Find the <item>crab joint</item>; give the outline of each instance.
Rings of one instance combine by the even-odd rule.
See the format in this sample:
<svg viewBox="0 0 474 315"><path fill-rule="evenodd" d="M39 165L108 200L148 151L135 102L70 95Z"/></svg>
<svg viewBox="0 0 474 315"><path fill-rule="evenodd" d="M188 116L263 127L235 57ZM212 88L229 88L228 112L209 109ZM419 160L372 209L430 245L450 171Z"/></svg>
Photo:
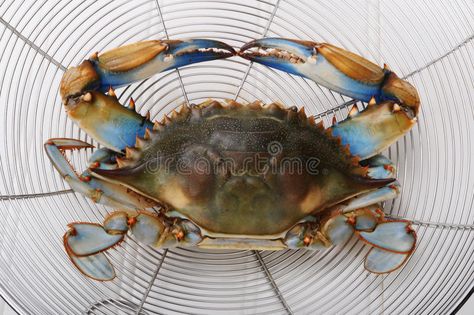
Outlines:
<svg viewBox="0 0 474 315"><path fill-rule="evenodd" d="M136 216L131 216L133 217L129 217L127 221L127 225L131 227L132 226L136 224L137 220Z"/></svg>
<svg viewBox="0 0 474 315"><path fill-rule="evenodd" d="M84 182L89 182L91 181L91 177L87 175L88 176L80 176L80 180Z"/></svg>
<svg viewBox="0 0 474 315"><path fill-rule="evenodd" d="M88 93L85 94L82 98L82 100L86 102L90 102L92 99L92 94L88 92Z"/></svg>
<svg viewBox="0 0 474 315"><path fill-rule="evenodd" d="M349 219L348 217L346 222L351 225L355 225L356 224L356 220L354 216L350 216Z"/></svg>
<svg viewBox="0 0 474 315"><path fill-rule="evenodd" d="M102 190L98 189L97 189L91 194L90 198L95 202L98 203L100 200L103 194Z"/></svg>
<svg viewBox="0 0 474 315"><path fill-rule="evenodd" d="M176 227L176 228L172 230L172 235L173 233L177 241L181 241L184 240L185 236L185 234L181 227Z"/></svg>

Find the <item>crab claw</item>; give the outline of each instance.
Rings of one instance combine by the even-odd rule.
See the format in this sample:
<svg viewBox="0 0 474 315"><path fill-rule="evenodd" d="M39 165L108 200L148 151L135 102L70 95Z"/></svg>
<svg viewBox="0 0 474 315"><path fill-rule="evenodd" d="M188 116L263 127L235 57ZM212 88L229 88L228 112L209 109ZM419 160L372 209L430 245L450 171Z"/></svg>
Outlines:
<svg viewBox="0 0 474 315"><path fill-rule="evenodd" d="M235 55L235 50L227 44L216 40L200 39L191 39L187 40L166 40L162 42L168 45L168 49L166 52L170 57L174 58L174 64L171 59L169 66L164 70L183 66L194 63L207 61L231 57L231 56Z"/></svg>
<svg viewBox="0 0 474 315"><path fill-rule="evenodd" d="M387 100L393 100L410 108L415 115L418 113L419 97L414 87L406 81L399 78L387 68L382 68L377 65L358 55L330 44L281 38L263 38L248 43L241 47L239 55L249 60L310 79L330 89L358 100L367 102L374 96L377 102Z"/></svg>
<svg viewBox="0 0 474 315"><path fill-rule="evenodd" d="M110 87L115 88L145 79L159 72L195 63L225 58L232 56L236 53L232 47L219 41L204 39L190 39L188 40L153 40L143 41L119 47L100 54L96 53L76 67L69 68L65 73L61 82L60 91L64 104L70 99L74 99L92 90L108 91Z"/></svg>
<svg viewBox="0 0 474 315"><path fill-rule="evenodd" d="M133 82L145 79L157 73L167 70L195 63L225 58L232 56L236 53L232 47L224 43L218 41L205 39L191 39L187 40L158 40L144 41L120 47L92 57L91 60L100 79L100 90L107 91L111 85L114 88L129 84Z"/></svg>

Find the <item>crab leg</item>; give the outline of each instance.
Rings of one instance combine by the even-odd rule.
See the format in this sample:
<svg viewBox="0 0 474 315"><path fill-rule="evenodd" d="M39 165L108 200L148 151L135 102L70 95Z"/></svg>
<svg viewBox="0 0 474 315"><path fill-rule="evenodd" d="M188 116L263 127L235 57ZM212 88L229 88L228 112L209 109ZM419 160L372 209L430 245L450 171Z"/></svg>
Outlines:
<svg viewBox="0 0 474 315"><path fill-rule="evenodd" d="M304 222L298 224L288 232L285 241L289 248L306 248L314 250L323 250L332 245L344 243L355 233L364 241L373 246L365 260L365 268L374 273L388 273L400 267L407 259L413 251L415 244L416 236L408 221L394 221L386 220L383 213L377 204L384 201L395 198L399 191L399 182L393 182L386 186L366 193L351 199L347 203L334 206L329 215L319 219L312 217ZM395 167L389 159L381 154L360 163L367 166L369 176L376 179L395 178Z"/></svg>
<svg viewBox="0 0 474 315"><path fill-rule="evenodd" d="M149 207L155 205L155 203L129 190L123 186L115 184L96 178L87 170L79 176L69 163L65 156L65 151L69 150L89 148L93 146L83 141L72 139L49 139L44 145L47 154L53 165L74 191L82 194L98 203L110 206L131 209L141 209L145 207ZM100 168L100 161L98 165L97 161L91 161L94 166Z"/></svg>
<svg viewBox="0 0 474 315"><path fill-rule="evenodd" d="M377 204L396 198L400 192L400 185L398 181L394 181L385 186L365 193L353 198L342 204L337 205L337 209L347 212ZM381 179L396 178L395 173L396 173L395 164L386 157L382 155L377 155L360 163L368 166L368 176L374 179Z"/></svg>
<svg viewBox="0 0 474 315"><path fill-rule="evenodd" d="M349 213L343 213L340 211L336 211L318 220L316 218L298 224L289 231L286 236L285 241L289 248L305 248L315 250L323 250L333 245L341 244L349 240L354 233L363 241L373 247L366 256L365 263L365 267L368 271L379 274L388 273L402 266L414 250L416 242L416 233L411 227L410 222L401 220L389 220L385 219L383 213L377 205L353 211Z"/></svg>
<svg viewBox="0 0 474 315"><path fill-rule="evenodd" d="M63 237L65 249L72 262L85 275L94 279L104 281L112 280L115 276L114 268L103 252L117 245L123 241L126 234L129 230L136 240L143 244L164 248L179 246L194 246L202 240L200 229L188 220L176 219L172 220L163 216L141 211L134 213L122 211L115 211L105 218L103 225L79 222L69 224L69 229Z"/></svg>

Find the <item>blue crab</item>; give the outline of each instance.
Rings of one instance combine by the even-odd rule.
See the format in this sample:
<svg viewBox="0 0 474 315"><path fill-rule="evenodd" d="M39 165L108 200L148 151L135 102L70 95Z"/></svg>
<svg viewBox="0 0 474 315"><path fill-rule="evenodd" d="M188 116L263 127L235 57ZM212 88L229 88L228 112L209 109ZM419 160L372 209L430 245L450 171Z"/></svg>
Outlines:
<svg viewBox="0 0 474 315"><path fill-rule="evenodd" d="M129 232L140 242L160 248L191 246L207 248L256 249L276 250L293 249L323 250L333 245L344 243L354 234L372 247L365 258L365 269L375 273L388 273L402 266L415 249L416 235L409 221L387 219L379 204L395 197L399 191L395 168L391 161L380 153L411 129L416 122L420 102L415 88L386 67L382 68L355 54L329 44L278 38L264 38L245 44L237 54L233 48L221 42L199 39L180 41L144 41L114 49L102 54L95 54L78 66L68 69L62 79L60 93L69 118L104 147L95 151L86 170L79 176L64 156L67 150L89 148L93 146L80 140L57 138L45 142L45 151L55 167L71 188L99 203L120 209L109 214L102 224L78 222L71 223L63 238L66 252L73 263L83 274L97 280L112 280L115 276L114 269L104 252L108 249L121 243ZM185 105L155 123L135 112L133 99L127 108L118 102L113 89L151 76L155 73L192 63L230 57L235 55L309 79L340 93L368 103L362 112L353 107L346 119L327 128L306 115L303 108L287 107L277 103L266 105L258 101L248 104L210 100L196 105Z"/></svg>

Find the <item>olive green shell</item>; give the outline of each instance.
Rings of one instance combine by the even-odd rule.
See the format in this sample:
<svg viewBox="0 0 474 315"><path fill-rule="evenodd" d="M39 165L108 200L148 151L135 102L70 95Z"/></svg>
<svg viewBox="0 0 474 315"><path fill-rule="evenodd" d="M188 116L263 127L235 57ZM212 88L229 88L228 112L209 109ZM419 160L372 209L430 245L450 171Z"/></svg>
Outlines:
<svg viewBox="0 0 474 315"><path fill-rule="evenodd" d="M127 148L126 158L118 160L120 167L115 170L92 170L98 176L124 185L159 202L168 210L174 210L185 216L210 233L250 236L261 236L276 235L285 231L306 216L322 212L330 206L369 190L385 185L387 181L366 178L366 168L361 167L357 157L351 156L348 149L341 146L340 140L331 136L331 129L326 129L320 124L315 124L313 117L307 118L303 110L297 111L296 107L287 109L278 104L262 105L258 102L245 105L234 102L224 105L216 101L209 101L192 107L183 106L179 113L174 112L160 123L142 139L138 138L135 148Z"/></svg>

